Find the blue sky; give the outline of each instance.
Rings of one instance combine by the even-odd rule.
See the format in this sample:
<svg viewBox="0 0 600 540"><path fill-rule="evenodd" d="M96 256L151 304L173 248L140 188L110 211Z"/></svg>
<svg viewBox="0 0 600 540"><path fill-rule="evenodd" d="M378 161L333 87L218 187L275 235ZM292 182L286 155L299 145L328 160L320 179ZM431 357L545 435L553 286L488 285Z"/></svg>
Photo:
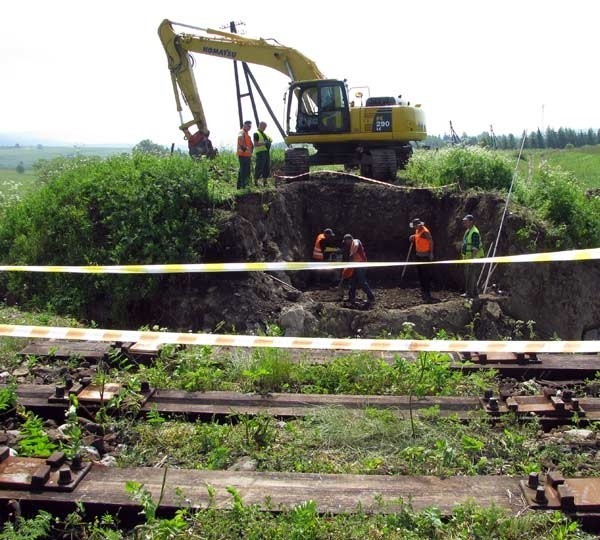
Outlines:
<svg viewBox="0 0 600 540"><path fill-rule="evenodd" d="M245 22L244 30L249 37L275 38L281 43L295 48L314 60L327 77L347 79L350 86L369 86L371 95L402 95L413 103L421 103L427 115L428 132L438 135L447 132L450 119L459 133L477 134L493 126L497 134L549 127L600 128L600 109L597 105L597 22L600 18L600 3L590 0L564 2L529 0L496 2L465 0L416 2L372 0L362 4L317 1L256 3L227 0L208 2L185 0L104 0L100 2L61 0L23 0L2 3L0 14L4 23L0 39L0 53L4 73L0 103L0 133L27 132L72 143L134 143L147 138L165 145L182 144L165 55L156 32L163 18L202 27L218 27L232 20ZM218 146L231 144L238 130L232 62L196 55L196 75L213 140ZM280 119L288 78L266 68L255 67L254 72Z"/></svg>

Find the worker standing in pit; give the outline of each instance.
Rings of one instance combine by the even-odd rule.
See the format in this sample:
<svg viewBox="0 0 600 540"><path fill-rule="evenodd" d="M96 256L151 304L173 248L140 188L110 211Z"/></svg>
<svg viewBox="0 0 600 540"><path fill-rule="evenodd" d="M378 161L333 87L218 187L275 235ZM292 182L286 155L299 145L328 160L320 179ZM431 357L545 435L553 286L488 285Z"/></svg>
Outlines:
<svg viewBox="0 0 600 540"><path fill-rule="evenodd" d="M254 152L256 157L254 178L257 186L258 186L259 179L263 178L263 186L266 186L267 180L270 175L270 150L272 141L271 137L267 134L265 132L267 125L264 121L259 122L258 130L253 134L254 146Z"/></svg>
<svg viewBox="0 0 600 540"><path fill-rule="evenodd" d="M242 128L238 134L237 143L237 154L239 162L239 169L237 183L237 189L243 189L249 187L251 172L251 160L254 146L251 138L248 133L252 126L252 121L245 121Z"/></svg>
<svg viewBox="0 0 600 540"><path fill-rule="evenodd" d="M462 259L468 259L481 258L484 256L484 252L480 233L478 229L474 224L474 216L468 213L462 220L465 231L462 242L461 249L461 253ZM472 299L478 298L477 282L480 268L478 264L464 264L465 284L466 291L462 296Z"/></svg>
<svg viewBox="0 0 600 540"><path fill-rule="evenodd" d="M375 297L366 279L366 268L347 268L343 270L343 279L349 279L350 281L348 300L351 304L355 304L356 289L359 287L364 291L367 296L367 307L370 307L375 301ZM367 262L366 252L360 240L354 238L349 234L344 235L342 248L344 261L361 262Z"/></svg>
<svg viewBox="0 0 600 540"><path fill-rule="evenodd" d="M411 229L414 229L414 234L409 237L410 244L413 244L415 251L415 261L421 263L433 261L434 257L434 242L431 233L420 218L414 218L409 225ZM427 264L421 264L417 266L418 274L422 297L425 302L430 303L433 301L431 294L431 267Z"/></svg>

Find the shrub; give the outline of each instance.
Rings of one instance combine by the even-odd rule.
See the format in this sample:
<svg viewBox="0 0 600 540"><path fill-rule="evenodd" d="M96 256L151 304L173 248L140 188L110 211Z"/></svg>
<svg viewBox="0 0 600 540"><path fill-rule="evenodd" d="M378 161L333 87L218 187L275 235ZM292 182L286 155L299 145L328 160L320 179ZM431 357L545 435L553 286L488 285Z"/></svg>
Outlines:
<svg viewBox="0 0 600 540"><path fill-rule="evenodd" d="M198 261L207 245L215 241L218 231L212 207L233 195L235 185L212 179L211 168L219 164L203 160L198 162L182 156L163 158L143 153L104 158L57 159L38 166L38 173L45 185L7 209L0 225L0 250L5 264L44 265L87 265L185 263ZM75 314L82 314L84 306L98 298L111 297L117 299L114 310L123 310L132 301L151 294L168 280L170 276L151 276L141 280L139 276L79 275L49 274L14 274L4 277L4 286L20 301L29 301L37 306L66 309Z"/></svg>
<svg viewBox="0 0 600 540"><path fill-rule="evenodd" d="M534 173L529 184L519 183L516 192L517 199L526 206L535 210L540 216L551 224L550 233L556 236L556 248L574 248L597 247L600 242L600 199L586 197L584 189L572 173L566 172L556 167L552 167L543 163Z"/></svg>
<svg viewBox="0 0 600 540"><path fill-rule="evenodd" d="M496 152L477 147L453 147L438 151L415 153L409 162L406 171L407 176L414 180L427 185L440 186L459 182L463 188L480 188L484 190L508 190L512 177L512 169L510 164L504 156Z"/></svg>

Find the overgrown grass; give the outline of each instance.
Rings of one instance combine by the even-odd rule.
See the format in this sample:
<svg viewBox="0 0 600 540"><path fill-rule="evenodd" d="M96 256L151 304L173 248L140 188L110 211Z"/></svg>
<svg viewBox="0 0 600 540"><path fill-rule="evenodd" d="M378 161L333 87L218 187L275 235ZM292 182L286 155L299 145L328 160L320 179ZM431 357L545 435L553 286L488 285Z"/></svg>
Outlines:
<svg viewBox="0 0 600 540"><path fill-rule="evenodd" d="M559 469L569 476L596 476L600 473L595 466L595 448L571 443L566 452L564 441L555 434L553 438L540 438L537 422L519 423L509 417L492 425L484 414L474 412L469 422L453 417L442 417L436 409L421 411L414 430L407 414L391 409L352 409L326 407L317 409L310 417L277 423L269 416L249 417L232 411L230 423L192 423L169 421L140 422L127 426L127 443L118 459L122 466L152 466L163 459L171 466L186 468L226 469L242 457L255 459L258 471L321 473L419 475L480 475L503 474L526 476L529 472Z"/></svg>
<svg viewBox="0 0 600 540"><path fill-rule="evenodd" d="M59 316L47 311L25 311L16 306L10 306L0 303L0 324L38 326L74 327L79 326L79 322L72 318ZM27 341L21 338L5 337L0 337L0 365L2 369L11 369L18 366L24 360L16 356L16 353L23 349Z"/></svg>
<svg viewBox="0 0 600 540"><path fill-rule="evenodd" d="M515 198L526 207L532 209L548 224L550 236L555 238L556 248L575 248L596 247L600 246L600 197L587 197L581 184L573 174L545 164L541 164L533 171L531 176L518 182L515 193Z"/></svg>
<svg viewBox="0 0 600 540"><path fill-rule="evenodd" d="M399 356L391 365L368 352L339 355L328 364L315 364L308 361L293 361L286 350L264 348L251 351L237 351L228 355L208 347L192 347L179 351L166 351L150 366L141 365L129 373L136 373L136 377L148 380L152 386L163 388L176 388L189 391L232 390L261 393L282 392L404 395L418 391L415 395L478 395L492 386L496 373L492 370L466 374L451 369L451 357L446 354L425 353L421 354L422 362L410 362Z"/></svg>
<svg viewBox="0 0 600 540"><path fill-rule="evenodd" d="M477 147L464 147L450 147L438 151L416 152L411 158L403 175L422 185L429 186L442 186L457 183L463 188L479 188L483 190L507 190L510 185L512 174L510 162L500 153Z"/></svg>
<svg viewBox="0 0 600 540"><path fill-rule="evenodd" d="M352 514L320 514L317 502L310 500L290 509L273 512L262 511L259 505L247 504L236 490L229 488L231 510L217 509L214 490L207 488L211 502L209 508L197 511L182 507L172 518L161 518L156 515L157 503L144 486L132 485L129 491L132 497L143 505L145 521L129 532L119 529L118 517L107 515L86 520L84 504L64 519L57 518L54 523L51 514L41 511L33 518L19 518L15 524L7 523L2 528L2 540L45 539L49 533L54 538L117 540L142 538L150 540L201 538L205 540L217 540L239 538L258 540L269 539L314 540L331 539L362 540L366 538L391 540L454 539L487 539L520 540L531 537L558 540L590 539L595 538L581 531L578 525L559 512L530 512L515 516L496 506L482 507L469 503L456 505L449 516L443 516L439 509L432 507L416 510L406 500L377 501L373 511L359 508Z"/></svg>

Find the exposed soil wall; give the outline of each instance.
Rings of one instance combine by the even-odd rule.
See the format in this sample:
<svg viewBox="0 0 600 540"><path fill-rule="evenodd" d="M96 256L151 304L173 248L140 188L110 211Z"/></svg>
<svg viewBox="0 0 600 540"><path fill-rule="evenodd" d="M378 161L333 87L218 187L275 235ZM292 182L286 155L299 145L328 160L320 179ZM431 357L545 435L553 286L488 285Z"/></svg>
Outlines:
<svg viewBox="0 0 600 540"><path fill-rule="evenodd" d="M487 249L495 240L504 206L504 199L494 194L458 193L454 191L401 188L320 173L308 180L281 185L274 191L253 193L238 197L233 210L221 212L219 242L206 250L206 261L241 261L310 260L315 235L324 228L331 227L340 238L345 232L361 239L371 261L405 261L408 251L409 221L416 216L424 220L434 236L436 260L457 259L457 247L462 237L462 217L468 213L475 215ZM150 323L158 315L161 323L172 327L209 330L255 331L267 322L276 322L294 306L302 305L304 314L296 315L296 333L335 335L375 335L400 330L403 322L420 319L424 312L429 323L420 323L420 330L428 335L440 328L456 331L470 323L492 297L470 308L458 299L463 283L463 266L443 264L433 271L441 302L430 306L413 305L398 309L386 292L399 287L401 268L369 270L369 279L378 299L375 308L367 312L343 309L335 297L331 302L312 298L309 293L298 296L264 274L252 273L182 276L172 281L164 297L156 302L156 313L143 313ZM559 336L564 339L580 339L585 330L600 327L600 300L595 289L600 280L600 266L593 262L499 265L490 280L508 293L494 300L501 307L502 317L536 321L538 337ZM518 214L509 214L506 219L497 254L508 254L550 250L541 225L528 223ZM310 274L305 271L275 276L304 291L310 287ZM416 287L416 269L408 268L402 286ZM518 231L526 227L533 231L527 241Z"/></svg>

